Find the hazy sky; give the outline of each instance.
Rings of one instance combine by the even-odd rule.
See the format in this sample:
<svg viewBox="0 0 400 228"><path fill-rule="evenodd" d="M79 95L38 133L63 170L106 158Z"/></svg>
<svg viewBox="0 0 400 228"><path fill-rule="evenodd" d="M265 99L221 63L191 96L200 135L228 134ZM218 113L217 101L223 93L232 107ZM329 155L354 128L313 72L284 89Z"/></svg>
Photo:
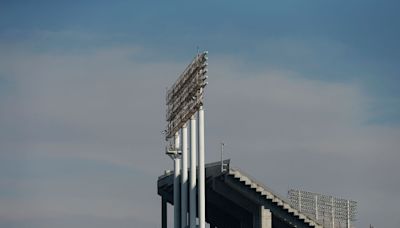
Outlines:
<svg viewBox="0 0 400 228"><path fill-rule="evenodd" d="M359 206L356 227L400 227L400 165L400 68L400 4L396 1L319 1L313 0L287 1L34 1L0 0L0 228L53 228L160 227L160 199L156 192L157 177L166 169L172 169L172 162L164 153L163 130L165 126L165 89L172 84L199 49L209 51L209 85L206 89L206 162L219 160L219 142L224 141L226 154L232 159L232 165L242 169L282 195L291 187L357 200Z"/></svg>

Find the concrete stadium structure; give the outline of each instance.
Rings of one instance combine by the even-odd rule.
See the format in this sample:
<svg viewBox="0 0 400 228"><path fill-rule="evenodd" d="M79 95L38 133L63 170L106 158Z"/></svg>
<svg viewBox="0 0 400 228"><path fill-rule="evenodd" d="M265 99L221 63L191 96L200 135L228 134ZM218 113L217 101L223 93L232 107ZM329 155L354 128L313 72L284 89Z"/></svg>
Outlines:
<svg viewBox="0 0 400 228"><path fill-rule="evenodd" d="M284 198L279 196L263 185L239 170L230 167L229 160L223 161L227 169L221 169L221 162L207 164L205 173L206 181L205 189L206 193L206 210L205 221L209 223L211 228L276 228L309 227L322 228L322 225L317 222L313 219L300 212L289 204ZM173 187L174 183L174 174L171 170L158 178L158 193L162 199L162 208L161 212L162 228L167 228L167 202L173 205L174 199Z"/></svg>

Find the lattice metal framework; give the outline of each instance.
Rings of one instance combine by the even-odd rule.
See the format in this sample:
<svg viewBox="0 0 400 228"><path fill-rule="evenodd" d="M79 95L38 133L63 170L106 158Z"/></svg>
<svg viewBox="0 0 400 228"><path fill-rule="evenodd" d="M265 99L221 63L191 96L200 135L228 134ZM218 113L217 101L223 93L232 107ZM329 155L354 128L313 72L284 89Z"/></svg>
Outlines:
<svg viewBox="0 0 400 228"><path fill-rule="evenodd" d="M207 84L206 80L208 53L204 52L197 55L180 76L171 88L167 92L166 100L167 110L166 118L168 123L166 131L166 139L173 137L176 132L189 120L192 115L196 113L203 104L203 89Z"/></svg>
<svg viewBox="0 0 400 228"><path fill-rule="evenodd" d="M292 189L288 191L288 197L291 205L300 211L309 216L314 218L321 223L326 227L350 227L350 222L354 222L356 219L357 206L357 202L341 198L304 191Z"/></svg>

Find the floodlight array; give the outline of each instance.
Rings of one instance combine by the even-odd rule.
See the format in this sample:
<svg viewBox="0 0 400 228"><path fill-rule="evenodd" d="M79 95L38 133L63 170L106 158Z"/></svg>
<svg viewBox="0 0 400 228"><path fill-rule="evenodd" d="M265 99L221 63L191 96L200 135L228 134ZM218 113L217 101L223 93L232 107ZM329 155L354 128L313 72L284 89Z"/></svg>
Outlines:
<svg viewBox="0 0 400 228"><path fill-rule="evenodd" d="M345 224L347 220L354 221L356 220L357 206L357 202L353 201L326 195L304 191L292 189L288 191L288 197L291 205L302 212L310 216L315 218L320 221L331 221L335 220L337 225Z"/></svg>
<svg viewBox="0 0 400 228"><path fill-rule="evenodd" d="M203 89L207 84L206 80L207 66L207 51L197 55L180 76L171 88L167 92L166 100L167 108L167 112L166 117L168 124L166 131L166 138L168 139L174 136L174 135L199 109L203 104L204 95L203 94Z"/></svg>

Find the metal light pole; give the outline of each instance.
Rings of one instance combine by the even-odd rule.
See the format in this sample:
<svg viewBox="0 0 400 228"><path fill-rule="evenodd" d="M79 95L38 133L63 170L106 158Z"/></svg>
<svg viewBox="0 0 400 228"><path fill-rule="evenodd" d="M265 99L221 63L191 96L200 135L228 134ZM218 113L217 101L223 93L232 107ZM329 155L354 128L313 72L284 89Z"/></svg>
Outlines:
<svg viewBox="0 0 400 228"><path fill-rule="evenodd" d="M195 115L193 115L190 120L191 124L191 132L190 136L191 142L190 169L190 186L189 190L190 196L190 228L196 228L196 175L196 126L196 122Z"/></svg>
<svg viewBox="0 0 400 228"><path fill-rule="evenodd" d="M167 150L167 154L174 159L174 198L175 220L175 228L181 227L186 228L187 223L187 203L188 199L187 194L187 171L188 167L187 124L190 118L190 167L189 190L189 223L191 228L196 228L197 206L197 202L196 198L197 194L196 178L197 168L197 153L196 112L199 116L199 149L199 188L198 211L200 228L205 228L205 187L204 152L204 118L203 101L204 95L203 90L207 83L207 51L197 54L190 64L186 68L177 80L167 92L166 97L167 112L166 119L168 123L166 131L166 141L175 136L175 149ZM180 173L180 169L179 134L177 134L182 128L182 174ZM182 175L182 183L178 189L180 175ZM177 213L178 208L181 212ZM176 225L180 222L179 226Z"/></svg>
<svg viewBox="0 0 400 228"><path fill-rule="evenodd" d="M176 228L180 228L180 178L180 162L179 147L180 141L179 136L179 132L175 132L175 148L176 154L174 160L174 187L173 185L174 191L174 227Z"/></svg>
<svg viewBox="0 0 400 228"><path fill-rule="evenodd" d="M181 188L181 226L182 228L186 228L188 224L187 217L188 196L188 145L187 128L187 124L185 124L182 128L182 158Z"/></svg>
<svg viewBox="0 0 400 228"><path fill-rule="evenodd" d="M198 197L199 205L198 209L199 217L199 228L205 228L205 166L204 168L205 160L205 155L204 134L204 110L202 105L199 110L199 199Z"/></svg>

